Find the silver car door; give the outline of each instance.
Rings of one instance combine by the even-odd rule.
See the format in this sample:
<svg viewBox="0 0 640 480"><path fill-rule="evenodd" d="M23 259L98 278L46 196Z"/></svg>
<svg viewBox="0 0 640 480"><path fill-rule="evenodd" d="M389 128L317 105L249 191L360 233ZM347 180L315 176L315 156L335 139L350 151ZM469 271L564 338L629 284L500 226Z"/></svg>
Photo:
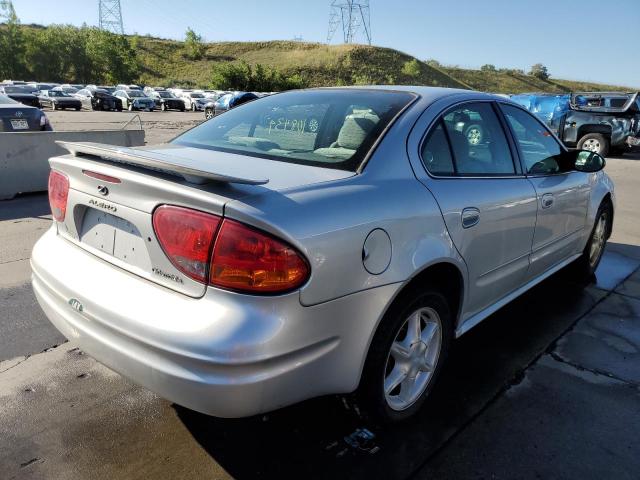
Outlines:
<svg viewBox="0 0 640 480"><path fill-rule="evenodd" d="M517 144L523 168L536 191L538 207L537 222L532 248L531 263L527 277L532 279L577 253L584 233L590 191L589 174L572 170L567 164L568 158L564 149L544 125L530 113L516 106L501 104L507 123L510 127Z"/></svg>
<svg viewBox="0 0 640 480"><path fill-rule="evenodd" d="M441 209L449 234L468 267L468 289L463 320L489 306L522 285L527 271L536 218L535 189L523 175L513 153L514 149L505 133L505 128L492 102L475 102L459 105L444 113L431 128L421 148L422 160L429 174L424 183L434 195Z"/></svg>

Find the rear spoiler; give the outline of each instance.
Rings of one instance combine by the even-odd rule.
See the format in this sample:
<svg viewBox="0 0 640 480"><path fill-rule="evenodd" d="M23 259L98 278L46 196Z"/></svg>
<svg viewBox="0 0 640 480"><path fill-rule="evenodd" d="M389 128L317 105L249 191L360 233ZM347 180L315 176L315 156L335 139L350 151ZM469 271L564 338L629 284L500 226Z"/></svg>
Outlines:
<svg viewBox="0 0 640 480"><path fill-rule="evenodd" d="M75 156L85 155L98 157L102 160L141 167L181 177L189 183L202 184L213 181L218 182L257 185L262 185L268 183L269 179L256 178L247 176L244 172L236 174L238 170L237 166L227 160L212 161L210 165L204 165L191 159L130 148L90 142L79 142L57 141L55 142Z"/></svg>

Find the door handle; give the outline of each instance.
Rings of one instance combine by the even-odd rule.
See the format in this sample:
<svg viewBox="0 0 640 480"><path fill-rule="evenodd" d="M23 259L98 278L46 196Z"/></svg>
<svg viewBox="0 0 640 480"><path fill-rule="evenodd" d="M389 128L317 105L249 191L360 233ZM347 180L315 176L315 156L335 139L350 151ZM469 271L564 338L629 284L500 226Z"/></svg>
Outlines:
<svg viewBox="0 0 640 480"><path fill-rule="evenodd" d="M552 194L548 193L543 195L541 200L542 208L544 209L549 208L553 205L554 201L554 198Z"/></svg>
<svg viewBox="0 0 640 480"><path fill-rule="evenodd" d="M462 224L463 228L469 228L474 226L479 223L480 217L480 212L477 208L471 207L463 209L461 216Z"/></svg>

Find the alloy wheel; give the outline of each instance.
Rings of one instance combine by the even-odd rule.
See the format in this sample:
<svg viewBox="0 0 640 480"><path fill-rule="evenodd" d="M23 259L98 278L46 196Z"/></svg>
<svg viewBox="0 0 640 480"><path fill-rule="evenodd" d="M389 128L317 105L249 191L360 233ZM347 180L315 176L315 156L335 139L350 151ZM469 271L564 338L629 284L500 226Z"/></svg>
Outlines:
<svg viewBox="0 0 640 480"><path fill-rule="evenodd" d="M607 224L607 213L602 213L598 219L593 234L589 250L589 263L591 267L594 267L598 262L604 248L606 242Z"/></svg>
<svg viewBox="0 0 640 480"><path fill-rule="evenodd" d="M467 138L470 145L478 145L482 139L482 135L481 131L477 128L472 128L468 130L467 134Z"/></svg>
<svg viewBox="0 0 640 480"><path fill-rule="evenodd" d="M440 317L434 309L427 307L423 307L412 313L404 322L391 345L386 361L384 379L384 389L385 399L390 408L397 411L402 411L412 406L422 395L432 379L441 353L443 328Z"/></svg>
<svg viewBox="0 0 640 480"><path fill-rule="evenodd" d="M591 138L585 141L582 146L583 149L598 153L600 152L601 146L600 142L597 139Z"/></svg>

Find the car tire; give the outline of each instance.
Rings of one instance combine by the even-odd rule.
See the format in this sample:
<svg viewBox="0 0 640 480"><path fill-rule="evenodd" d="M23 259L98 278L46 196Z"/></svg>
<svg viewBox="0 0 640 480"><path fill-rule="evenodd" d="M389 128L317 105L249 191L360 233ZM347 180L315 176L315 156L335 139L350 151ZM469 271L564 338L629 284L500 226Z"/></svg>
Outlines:
<svg viewBox="0 0 640 480"><path fill-rule="evenodd" d="M195 103L192 102L191 105L191 110L192 112L196 112L196 107Z"/></svg>
<svg viewBox="0 0 640 480"><path fill-rule="evenodd" d="M134 110L133 105L134 104L130 103L127 108L128 108L128 111L132 112Z"/></svg>
<svg viewBox="0 0 640 480"><path fill-rule="evenodd" d="M205 109L205 119L209 120L210 119L214 117L214 113L212 109L206 108Z"/></svg>
<svg viewBox="0 0 640 480"><path fill-rule="evenodd" d="M610 145L609 139L602 134L598 133L589 133L581 137L577 145L578 150L588 150L593 151L604 157L608 156Z"/></svg>
<svg viewBox="0 0 640 480"><path fill-rule="evenodd" d="M419 412L434 386L446 360L453 337L453 318L449 304L445 296L437 288L423 287L406 292L396 299L382 320L373 338L364 367L360 385L355 395L355 400L361 412L373 420L384 424L407 420ZM416 363L421 361L426 363L420 367ZM410 330L414 332L413 337L409 337ZM402 393L405 387L409 393ZM405 379L398 383L400 377ZM421 328L416 330L418 324Z"/></svg>
<svg viewBox="0 0 640 480"><path fill-rule="evenodd" d="M612 206L609 200L605 200L600 206L596 214L594 225L586 245L581 256L571 266L571 270L573 275L573 279L580 283L583 283L591 280L601 260L612 228L613 210Z"/></svg>
<svg viewBox="0 0 640 480"><path fill-rule="evenodd" d="M162 110L160 111L166 112L167 110L166 104L162 103L160 109Z"/></svg>
<svg viewBox="0 0 640 480"><path fill-rule="evenodd" d="M75 107L76 112L77 111L80 111L81 109L81 107Z"/></svg>
<svg viewBox="0 0 640 480"><path fill-rule="evenodd" d="M56 111L57 109L57 107L55 103L52 103L52 107L51 105L52 111Z"/></svg>
<svg viewBox="0 0 640 480"><path fill-rule="evenodd" d="M481 125L476 124L472 124L465 128L463 133L468 142L468 144L473 146L478 145L482 143L484 139L484 131Z"/></svg>

